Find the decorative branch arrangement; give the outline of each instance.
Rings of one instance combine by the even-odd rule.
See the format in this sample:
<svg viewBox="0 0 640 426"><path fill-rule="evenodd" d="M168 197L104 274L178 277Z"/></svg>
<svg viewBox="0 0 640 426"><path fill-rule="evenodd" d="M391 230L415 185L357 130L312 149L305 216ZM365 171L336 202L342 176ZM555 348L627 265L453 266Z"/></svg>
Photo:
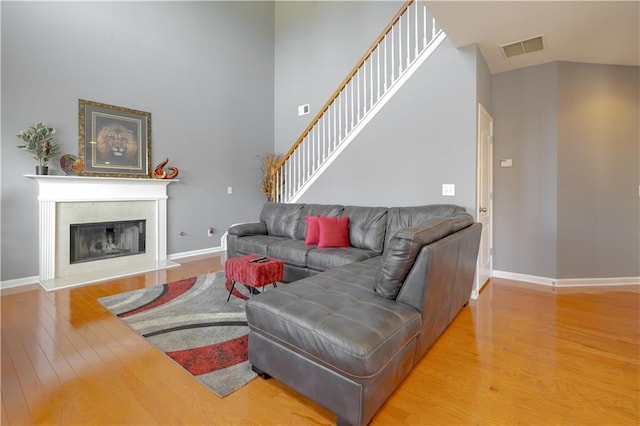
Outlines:
<svg viewBox="0 0 640 426"><path fill-rule="evenodd" d="M262 173L261 188L262 191L269 201L275 201L275 193L274 180L276 167L282 157L280 154L270 153L265 153L260 156Z"/></svg>

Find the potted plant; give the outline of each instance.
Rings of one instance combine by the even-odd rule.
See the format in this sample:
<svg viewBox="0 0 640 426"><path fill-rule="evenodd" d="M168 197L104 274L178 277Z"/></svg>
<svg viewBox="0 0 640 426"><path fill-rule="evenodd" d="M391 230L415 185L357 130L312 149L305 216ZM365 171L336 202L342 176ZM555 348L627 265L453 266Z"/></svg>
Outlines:
<svg viewBox="0 0 640 426"><path fill-rule="evenodd" d="M40 175L44 175L48 174L48 164L49 160L57 156L60 151L60 145L53 142L54 135L56 131L54 128L46 126L44 123L39 122L21 131L16 136L21 139L24 143L17 146L17 148L28 152L32 154L34 159L39 163L36 167L36 174Z"/></svg>

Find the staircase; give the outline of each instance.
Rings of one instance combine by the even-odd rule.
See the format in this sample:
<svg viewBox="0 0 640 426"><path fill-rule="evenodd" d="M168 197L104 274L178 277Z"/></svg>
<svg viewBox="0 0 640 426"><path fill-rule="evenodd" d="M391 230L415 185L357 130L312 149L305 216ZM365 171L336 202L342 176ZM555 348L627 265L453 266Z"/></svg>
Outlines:
<svg viewBox="0 0 640 426"><path fill-rule="evenodd" d="M389 100L446 38L444 34L422 2L415 0L408 0L325 104L289 150L276 165L272 174L272 201L284 203L296 202Z"/></svg>

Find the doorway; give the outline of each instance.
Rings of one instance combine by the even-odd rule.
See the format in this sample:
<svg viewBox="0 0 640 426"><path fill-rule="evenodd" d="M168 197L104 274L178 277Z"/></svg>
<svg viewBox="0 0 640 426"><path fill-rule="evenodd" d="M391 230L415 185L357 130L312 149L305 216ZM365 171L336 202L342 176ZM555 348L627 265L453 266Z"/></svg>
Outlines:
<svg viewBox="0 0 640 426"><path fill-rule="evenodd" d="M475 281L471 297L475 300L479 295L481 290L492 275L492 262L493 258L492 249L493 199L493 167L493 120L491 116L482 105L478 102L477 161L477 175L476 218L482 225L482 230Z"/></svg>

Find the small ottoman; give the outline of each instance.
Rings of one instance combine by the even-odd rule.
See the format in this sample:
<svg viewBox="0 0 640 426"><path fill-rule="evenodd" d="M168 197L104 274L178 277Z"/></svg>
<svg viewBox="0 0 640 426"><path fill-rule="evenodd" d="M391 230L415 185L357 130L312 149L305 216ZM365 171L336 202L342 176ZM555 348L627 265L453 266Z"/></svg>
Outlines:
<svg viewBox="0 0 640 426"><path fill-rule="evenodd" d="M239 282L250 288L251 294L258 288L272 283L276 288L276 282L282 280L283 276L284 266L283 261L253 254L226 259L225 266L225 275L227 279L232 281L232 285L229 291L227 302L228 302L237 282Z"/></svg>

